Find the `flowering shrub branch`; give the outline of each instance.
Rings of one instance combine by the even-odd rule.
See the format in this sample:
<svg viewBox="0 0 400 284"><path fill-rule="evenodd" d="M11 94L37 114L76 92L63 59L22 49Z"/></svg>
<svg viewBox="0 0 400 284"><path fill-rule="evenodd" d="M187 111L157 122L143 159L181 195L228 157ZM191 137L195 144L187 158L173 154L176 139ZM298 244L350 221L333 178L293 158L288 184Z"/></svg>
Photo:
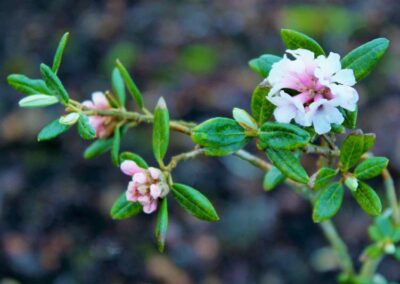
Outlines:
<svg viewBox="0 0 400 284"><path fill-rule="evenodd" d="M111 217L118 220L132 217L142 212L149 214L157 211L155 237L159 250L164 251L168 228L168 198L173 197L183 209L195 217L207 221L218 221L219 217L211 202L199 191L188 185L173 181L173 171L181 162L195 158L201 155L216 156L234 155L265 172L263 186L266 191L270 191L285 182L313 206L312 220L319 224L325 236L336 253L341 272L339 279L340 283L378 283L383 278L376 271L380 262L385 255L392 255L400 261L400 210L393 181L387 168L388 159L384 157L374 157L370 151L375 141L375 136L356 128L359 95L355 87L356 83L368 75L384 54L389 44L387 39L381 38L373 40L355 49L341 59L338 54L331 52L327 55L323 49L314 39L293 30L282 30L282 39L288 49L283 57L265 54L248 62L250 68L264 78L252 93L250 112L237 108L232 110L232 118L216 117L199 124L178 120L171 120L166 102L161 96L153 112L146 108L141 92L123 64L118 59L112 74L112 91L94 92L90 100L81 103L70 98L57 74L68 38L68 33L62 37L51 67L41 63L42 79L32 79L22 74L13 74L8 77L9 84L26 95L18 104L22 107L44 107L60 103L65 107L65 114L44 127L38 135L38 141L46 141L57 137L76 125L79 135L86 140L95 140L83 153L87 160L110 151L112 163L132 179L126 189L115 202L110 211ZM335 228L331 220L341 208L346 187L363 211L375 218L368 232L372 242L361 255L362 267L357 271L346 245ZM153 167L137 154L132 152L120 152L120 144L129 129L137 127L142 124L151 124L153 128L152 141L153 154L158 166ZM172 156L169 162L164 161L170 142L170 131L176 131L190 136L195 145L192 150ZM384 207L379 196L365 181L380 175L384 178L388 208ZM317 171L310 176L302 166L300 158L305 154L316 156ZM245 150L245 146L252 141L256 142L259 151L266 154L268 161ZM127 98L126 91L134 101L138 110L127 110L126 105ZM346 136L339 147L336 142L336 135Z"/></svg>

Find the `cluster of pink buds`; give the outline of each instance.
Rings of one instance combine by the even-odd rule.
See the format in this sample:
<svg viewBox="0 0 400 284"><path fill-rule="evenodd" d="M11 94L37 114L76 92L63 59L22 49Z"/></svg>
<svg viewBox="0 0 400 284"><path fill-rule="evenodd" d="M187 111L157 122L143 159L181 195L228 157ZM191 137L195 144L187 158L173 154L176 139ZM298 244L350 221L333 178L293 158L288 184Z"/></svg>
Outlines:
<svg viewBox="0 0 400 284"><path fill-rule="evenodd" d="M159 198L162 198L168 194L169 188L167 183L163 174L159 169L152 167L145 169L140 167L133 161L129 160L125 160L121 165L121 171L127 175L132 176L132 181L129 182L128 187L126 193L126 200L133 202L139 202L143 207L143 211L148 214L154 212L157 208Z"/></svg>
<svg viewBox="0 0 400 284"><path fill-rule="evenodd" d="M97 138L106 138L112 135L114 130L116 121L114 117L100 116L90 116L89 121L90 125L94 128ZM98 109L102 110L111 109L109 102L103 92L94 92L92 95L92 100L83 101L82 105L90 109Z"/></svg>

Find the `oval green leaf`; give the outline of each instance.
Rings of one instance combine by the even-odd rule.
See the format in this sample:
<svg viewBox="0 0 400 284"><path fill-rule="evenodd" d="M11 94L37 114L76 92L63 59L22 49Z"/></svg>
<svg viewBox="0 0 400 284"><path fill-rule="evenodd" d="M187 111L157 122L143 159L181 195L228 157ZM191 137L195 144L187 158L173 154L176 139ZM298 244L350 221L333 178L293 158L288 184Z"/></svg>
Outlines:
<svg viewBox="0 0 400 284"><path fill-rule="evenodd" d="M268 76L273 64L281 60L282 59L281 57L269 54L264 54L257 58L255 58L249 61L249 66L251 70L252 70L264 78Z"/></svg>
<svg viewBox="0 0 400 284"><path fill-rule="evenodd" d="M258 135L259 139L259 146L263 149L267 147L274 148L274 149L291 150L304 146L309 142L310 138L310 134L306 131L297 126L290 124L286 123L270 122L265 122L261 127Z"/></svg>
<svg viewBox="0 0 400 284"><path fill-rule="evenodd" d="M62 36L62 37L58 45L53 61L52 70L56 75L61 64L63 54L67 43L69 38L69 31Z"/></svg>
<svg viewBox="0 0 400 284"><path fill-rule="evenodd" d="M138 88L129 74L127 70L123 64L118 60L116 62L116 66L118 69L122 77L129 92L135 101L139 108L143 108L144 107L142 95Z"/></svg>
<svg viewBox="0 0 400 284"><path fill-rule="evenodd" d="M142 206L137 202L131 202L126 199L126 195L124 191L118 198L114 203L110 211L110 214L113 219L118 220L126 219L130 217L132 217L138 214L142 211Z"/></svg>
<svg viewBox="0 0 400 284"><path fill-rule="evenodd" d="M164 99L161 97L158 102L155 111L154 115L153 134L152 138L153 152L155 158L159 164L162 164L162 161L167 151L169 143L169 131L170 133L169 124L169 113Z"/></svg>
<svg viewBox="0 0 400 284"><path fill-rule="evenodd" d="M216 211L210 201L201 193L195 189L189 186L183 184L179 184L175 183L172 187L172 193L174 197L180 205L183 208L189 213L199 219L207 221L218 221L219 219Z"/></svg>
<svg viewBox="0 0 400 284"><path fill-rule="evenodd" d="M271 170L270 170L265 174L263 182L263 187L266 191L270 191L283 182L286 178L286 177L280 170L275 167L272 167Z"/></svg>
<svg viewBox="0 0 400 284"><path fill-rule="evenodd" d="M197 144L205 148L205 154L212 156L223 156L234 152L240 149L246 145L250 139L246 137L245 130L233 119L217 117L206 121L193 128L191 138Z"/></svg>
<svg viewBox="0 0 400 284"><path fill-rule="evenodd" d="M259 87L256 87L252 94L251 101L251 111L254 118L257 122L260 126L261 125L268 120L269 120L272 115L275 108L275 104L274 106L267 98L270 88L268 88L257 86Z"/></svg>
<svg viewBox="0 0 400 284"><path fill-rule="evenodd" d="M42 63L40 66L40 70L43 78L46 83L47 87L51 90L53 94L59 98L66 105L69 101L69 97L67 92L62 83L58 77L52 70L50 67Z"/></svg>
<svg viewBox="0 0 400 284"><path fill-rule="evenodd" d="M46 126L39 132L38 137L37 136L38 141L44 141L53 139L69 130L71 127L71 125L65 125L60 123L58 118Z"/></svg>
<svg viewBox="0 0 400 284"><path fill-rule="evenodd" d="M286 29L282 29L281 32L281 37L286 47L289 49L295 50L300 48L309 50L313 52L316 56L321 55L325 55L323 48L319 45L317 41L306 35L300 32L294 30Z"/></svg>
<svg viewBox="0 0 400 284"><path fill-rule="evenodd" d="M119 102L120 106L124 106L125 105L126 97L125 87L123 79L119 70L117 69L119 68L114 68L112 74L112 86L113 90L117 97Z"/></svg>
<svg viewBox="0 0 400 284"><path fill-rule="evenodd" d="M359 186L356 191L351 191L352 194L355 199L362 209L368 214L372 216L378 216L382 211L382 205L379 197L376 193L370 186L365 183L361 182L359 182Z"/></svg>
<svg viewBox="0 0 400 284"><path fill-rule="evenodd" d="M309 178L305 170L301 164L299 160L292 152L284 150L277 150L270 148L266 148L265 151L268 157L271 161L273 165L277 168L285 175L293 180L304 184L308 184Z"/></svg>
<svg viewBox="0 0 400 284"><path fill-rule="evenodd" d="M364 153L368 151L373 145L374 141L374 136L366 134L349 134L345 139L342 144L340 154L340 159L339 157L341 169L344 171L348 170L356 164Z"/></svg>
<svg viewBox="0 0 400 284"><path fill-rule="evenodd" d="M339 183L334 183L325 189L321 191L316 200L313 211L313 218L314 222L321 222L329 219L333 217L337 213L341 206L343 200L344 192L343 186Z"/></svg>
<svg viewBox="0 0 400 284"><path fill-rule="evenodd" d="M389 40L385 38L379 38L368 42L360 46L353 50L344 57L341 61L343 69L353 69L356 81L359 81L365 77L370 73L386 51L389 45Z"/></svg>
<svg viewBox="0 0 400 284"><path fill-rule="evenodd" d="M112 148L113 144L113 139L111 138L107 138L109 139L99 139L95 141L89 146L85 150L83 155L85 159L91 159L100 155L108 151Z"/></svg>
<svg viewBox="0 0 400 284"><path fill-rule="evenodd" d="M25 108L33 108L44 107L56 104L59 102L58 98L53 96L40 94L35 94L37 95L32 95L25 97L18 102L19 106Z"/></svg>
<svg viewBox="0 0 400 284"><path fill-rule="evenodd" d="M324 187L337 175L337 171L334 169L327 167L322 167L318 172L315 179L313 187L316 190L318 190Z"/></svg>
<svg viewBox="0 0 400 284"><path fill-rule="evenodd" d="M89 121L88 117L84 114L80 114L80 117L77 123L77 129L79 134L83 139L88 140L94 139L96 137L96 133L95 131L89 122Z"/></svg>
<svg viewBox="0 0 400 284"><path fill-rule="evenodd" d="M51 95L51 92L44 81L40 79L31 79L28 77L24 75L20 74L12 74L7 77L7 80L10 86L11 86L18 91L25 94L29 95L42 94Z"/></svg>
<svg viewBox="0 0 400 284"><path fill-rule="evenodd" d="M370 157L361 163L357 166L354 172L355 176L359 179L367 179L375 177L381 174L383 170L387 167L389 161L387 158L383 157Z"/></svg>
<svg viewBox="0 0 400 284"><path fill-rule="evenodd" d="M146 169L149 167L147 163L143 158L136 154L131 152L124 152L120 154L120 160L121 162L125 160L131 160L135 162L140 167Z"/></svg>
<svg viewBox="0 0 400 284"><path fill-rule="evenodd" d="M155 230L155 237L158 249L161 252L163 252L165 248L165 242L167 234L168 226L168 213L167 198L163 198L159 207L158 210L156 225Z"/></svg>

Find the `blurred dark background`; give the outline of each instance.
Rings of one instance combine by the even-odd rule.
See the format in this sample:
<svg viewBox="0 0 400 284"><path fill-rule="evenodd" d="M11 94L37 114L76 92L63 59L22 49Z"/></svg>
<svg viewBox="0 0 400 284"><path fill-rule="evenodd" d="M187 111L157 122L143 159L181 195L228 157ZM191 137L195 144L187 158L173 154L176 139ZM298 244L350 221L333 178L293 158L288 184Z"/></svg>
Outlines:
<svg viewBox="0 0 400 284"><path fill-rule="evenodd" d="M41 62L50 63L60 36L70 30L71 36L59 74L72 97L81 100L89 98L92 91L110 89L110 75L115 58L119 57L129 69L143 93L148 107L152 109L159 95L165 97L173 117L201 121L216 115L229 116L234 105L248 110L251 91L262 80L248 69L246 61L263 53L282 54L284 49L279 37L279 28L292 28L306 33L320 41L325 48L344 54L361 43L383 35L391 40L390 50L376 70L357 87L361 97L359 126L378 134L374 152L391 157L390 167L398 183L400 174L400 2L396 0L304 1L221 0L215 1L126 1L122 0L96 1L40 0L36 1L2 0L0 4L0 195L0 283L205 283L209 284L228 283L336 283L337 266L318 227L312 223L310 206L284 186L268 194L261 189L262 172L233 157L219 159L203 158L183 164L175 171L175 180L189 184L201 190L212 200L220 214L222 221L212 224L198 221L184 213L175 202L170 202L170 224L166 253L158 254L153 241L154 215L141 215L125 221L112 221L108 214L111 204L126 186L129 179L111 165L109 154L86 162L81 153L88 144L80 140L73 130L59 139L45 143L36 143L36 135L43 126L61 114L63 109L55 107L31 110L19 109L16 102L23 96L7 86L5 77L10 73L24 73L32 77L39 77L38 67ZM371 219L348 197L335 220L356 261L367 242L366 229ZM148 141L152 129L141 127L130 132L124 141L123 149L137 152L154 164ZM378 270L392 280L400 280L400 265L388 258ZM175 133L169 154L189 149L193 146L187 137ZM379 178L372 183L383 198L383 191Z"/></svg>

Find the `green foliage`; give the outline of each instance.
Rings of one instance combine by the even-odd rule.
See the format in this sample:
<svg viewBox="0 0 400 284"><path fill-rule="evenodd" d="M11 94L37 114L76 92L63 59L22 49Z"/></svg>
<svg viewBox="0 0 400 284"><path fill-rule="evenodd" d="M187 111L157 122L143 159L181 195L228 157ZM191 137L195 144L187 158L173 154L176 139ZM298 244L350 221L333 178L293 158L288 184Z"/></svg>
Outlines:
<svg viewBox="0 0 400 284"><path fill-rule="evenodd" d="M374 137L370 135L366 134L349 134L343 142L341 147L340 158L340 166L343 171L347 171L357 163L363 154L369 150L373 145L374 141Z"/></svg>
<svg viewBox="0 0 400 284"><path fill-rule="evenodd" d="M317 41L316 41L310 37L300 32L288 29L282 29L281 32L281 37L287 48L293 50L301 48L309 50L315 53L316 56L321 55L325 55L323 48L319 45Z"/></svg>
<svg viewBox="0 0 400 284"><path fill-rule="evenodd" d="M251 101L251 111L253 116L259 125L261 125L265 122L270 119L275 108L275 104L274 106L267 98L270 88L266 88L258 86L253 92L252 94Z"/></svg>
<svg viewBox="0 0 400 284"><path fill-rule="evenodd" d="M328 187L320 192L315 202L313 212L313 218L314 222L321 222L329 219L333 217L337 213L341 206L344 194L344 190L342 184L338 183L333 183Z"/></svg>
<svg viewBox="0 0 400 284"><path fill-rule="evenodd" d="M234 108L232 113L235 120L238 123L245 129L249 131L257 131L258 127L257 123L256 122L250 114L244 110L239 108Z"/></svg>
<svg viewBox="0 0 400 284"><path fill-rule="evenodd" d="M38 141L44 141L53 139L69 130L72 127L69 125L65 125L60 123L58 118L46 126L39 132L38 137L37 136Z"/></svg>
<svg viewBox="0 0 400 284"><path fill-rule="evenodd" d="M277 150L270 148L266 148L265 151L268 157L271 161L274 166L280 170L283 174L292 179L300 183L307 184L309 180L309 178L305 170L301 164L299 160L292 152L285 150Z"/></svg>
<svg viewBox="0 0 400 284"><path fill-rule="evenodd" d="M248 143L249 139L246 135L244 129L233 119L217 117L206 121L192 129L192 140L197 144L205 148L205 154L212 156L223 156L241 149L244 145Z"/></svg>
<svg viewBox="0 0 400 284"><path fill-rule="evenodd" d="M291 150L304 146L309 142L310 138L310 134L306 131L295 125L286 123L270 122L265 122L261 127L258 135L259 139L259 146L263 149L269 147L276 149Z"/></svg>
<svg viewBox="0 0 400 284"><path fill-rule="evenodd" d="M138 214L142 211L142 206L137 202L131 202L126 199L126 194L122 193L119 197L114 203L111 209L110 214L113 219L118 220L126 219L130 217L132 217Z"/></svg>
<svg viewBox="0 0 400 284"><path fill-rule="evenodd" d="M165 247L165 240L167 235L168 225L168 213L167 198L163 198L160 206L158 209L157 219L156 224L155 231L155 235L157 246L160 252L163 252Z"/></svg>
<svg viewBox="0 0 400 284"><path fill-rule="evenodd" d="M258 74L262 77L265 78L268 76L273 64L281 60L282 59L281 57L269 54L264 54L257 58L255 58L249 61L249 68Z"/></svg>
<svg viewBox="0 0 400 284"><path fill-rule="evenodd" d="M364 211L370 215L375 216L379 215L381 213L382 209L382 205L379 197L372 188L365 183L361 182L359 182L359 186L356 191L351 191L353 196L356 200L357 202Z"/></svg>
<svg viewBox="0 0 400 284"><path fill-rule="evenodd" d="M53 94L59 98L61 102L65 103L63 104L68 104L69 100L69 96L67 92L62 83L58 77L52 70L50 67L42 63L40 66L40 70L43 78L47 86L52 92L52 94Z"/></svg>
<svg viewBox="0 0 400 284"><path fill-rule="evenodd" d="M136 154L131 152L122 152L120 155L120 160L121 162L126 160L130 160L135 162L139 167L146 169L149 167L147 163L143 158Z"/></svg>
<svg viewBox="0 0 400 284"><path fill-rule="evenodd" d="M121 139L121 131L120 127L116 127L114 133L112 146L111 155L112 162L115 166L119 166L120 161L119 159L119 155Z"/></svg>
<svg viewBox="0 0 400 284"><path fill-rule="evenodd" d="M327 167L323 167L319 169L314 182L313 188L316 190L318 190L325 187L337 174L337 170Z"/></svg>
<svg viewBox="0 0 400 284"><path fill-rule="evenodd" d="M356 81L359 81L365 77L373 70L375 66L384 54L389 46L389 41L385 38L379 38L368 42L360 46L353 50L344 57L341 62L343 69L353 69Z"/></svg>
<svg viewBox="0 0 400 284"><path fill-rule="evenodd" d="M98 139L95 141L89 146L88 146L84 152L84 155L83 155L85 159L91 159L96 157L108 151L113 147L113 143L114 139L112 138L107 138L103 139Z"/></svg>
<svg viewBox="0 0 400 284"><path fill-rule="evenodd" d="M120 106L124 106L126 101L126 95L124 82L120 72L118 69L119 68L114 68L112 74L112 86L113 90L117 97Z"/></svg>
<svg viewBox="0 0 400 284"><path fill-rule="evenodd" d="M189 213L199 219L207 221L218 221L219 219L218 215L210 201L201 193L193 188L189 186L182 184L176 183L172 185L172 193L174 197L180 205L183 208Z"/></svg>
<svg viewBox="0 0 400 284"><path fill-rule="evenodd" d="M19 106L25 108L33 108L44 107L56 104L59 102L58 98L53 96L48 95L36 94L38 95L33 95L25 97L18 102Z"/></svg>
<svg viewBox="0 0 400 284"><path fill-rule="evenodd" d="M142 95L138 88L129 74L127 70L122 63L118 60L116 62L116 66L118 69L124 81L129 93L130 93L133 98L138 106L142 109L144 107Z"/></svg>
<svg viewBox="0 0 400 284"><path fill-rule="evenodd" d="M283 182L286 178L286 177L280 170L275 167L272 167L271 170L270 170L265 174L263 182L263 187L266 191L270 191Z"/></svg>
<svg viewBox="0 0 400 284"><path fill-rule="evenodd" d="M357 178L362 179L369 179L377 176L382 173L382 172L387 166L389 161L387 158L383 157L370 157L364 161L359 164L355 169L354 173Z"/></svg>
<svg viewBox="0 0 400 284"><path fill-rule="evenodd" d="M169 113L164 99L161 97L158 102L155 111L154 115L153 136L152 142L153 148L153 153L155 158L159 164L163 163L162 161L167 151L169 143Z"/></svg>
<svg viewBox="0 0 400 284"><path fill-rule="evenodd" d="M69 34L67 31L62 37L57 48L53 61L52 70L56 75L61 64L62 58L65 48L66 45L68 41L69 35Z"/></svg>
<svg viewBox="0 0 400 284"><path fill-rule="evenodd" d="M20 74L12 74L7 77L7 80L10 86L11 86L16 90L20 92L28 95L43 94L47 95L51 95L51 92L44 81L40 79L31 79L28 77L24 75Z"/></svg>
<svg viewBox="0 0 400 284"><path fill-rule="evenodd" d="M355 111L352 111L352 112L342 108L339 108L344 118L344 123L343 121L342 125L349 129L354 129L356 128L358 112L358 108L357 107Z"/></svg>
<svg viewBox="0 0 400 284"><path fill-rule="evenodd" d="M77 123L77 129L80 136L85 140L90 140L95 138L96 137L96 133L95 131L89 122L89 121L88 117L84 114L80 114L80 117Z"/></svg>

